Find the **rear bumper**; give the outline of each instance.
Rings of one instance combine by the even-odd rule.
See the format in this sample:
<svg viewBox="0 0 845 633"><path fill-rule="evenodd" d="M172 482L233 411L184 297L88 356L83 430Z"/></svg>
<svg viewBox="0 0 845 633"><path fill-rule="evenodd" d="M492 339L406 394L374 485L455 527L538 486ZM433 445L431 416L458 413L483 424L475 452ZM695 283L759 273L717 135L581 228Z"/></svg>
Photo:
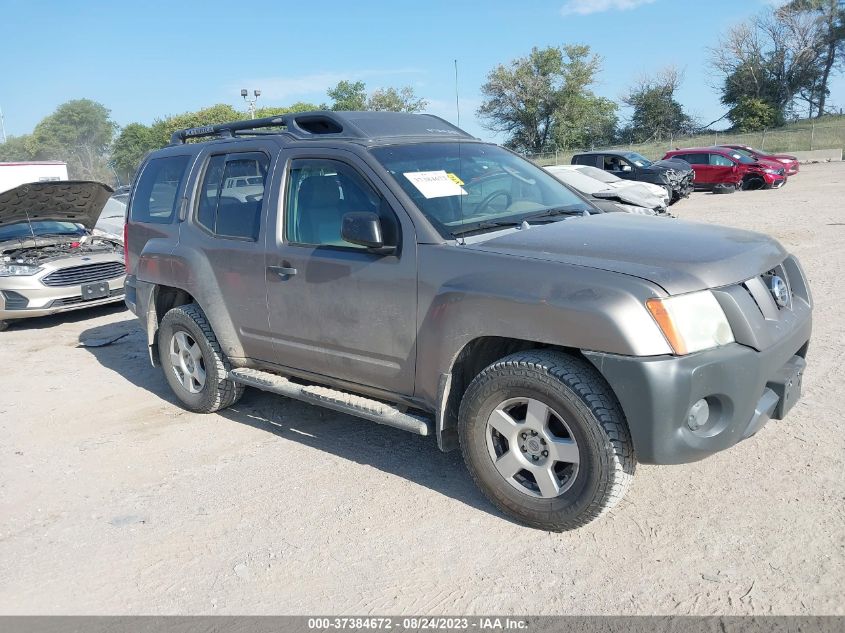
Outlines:
<svg viewBox="0 0 845 633"><path fill-rule="evenodd" d="M696 461L727 448L752 435L770 419L779 419L796 400L812 327L810 316L775 345L761 352L736 343L682 357L666 356L642 358L591 352L583 352L608 381L618 398L628 421L638 461L657 464L674 464ZM707 399L711 414L709 423L694 431L686 424L690 409L699 399Z"/></svg>

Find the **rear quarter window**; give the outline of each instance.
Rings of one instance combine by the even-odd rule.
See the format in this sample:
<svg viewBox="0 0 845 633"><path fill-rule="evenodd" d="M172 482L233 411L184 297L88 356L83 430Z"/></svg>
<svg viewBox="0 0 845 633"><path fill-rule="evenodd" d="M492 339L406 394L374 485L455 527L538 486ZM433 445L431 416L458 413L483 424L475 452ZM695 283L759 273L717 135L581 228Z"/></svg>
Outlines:
<svg viewBox="0 0 845 633"><path fill-rule="evenodd" d="M132 221L144 223L171 223L175 215L177 204L178 194L183 184L191 157L187 155L178 155L150 159L143 170L136 186L131 205L129 216Z"/></svg>

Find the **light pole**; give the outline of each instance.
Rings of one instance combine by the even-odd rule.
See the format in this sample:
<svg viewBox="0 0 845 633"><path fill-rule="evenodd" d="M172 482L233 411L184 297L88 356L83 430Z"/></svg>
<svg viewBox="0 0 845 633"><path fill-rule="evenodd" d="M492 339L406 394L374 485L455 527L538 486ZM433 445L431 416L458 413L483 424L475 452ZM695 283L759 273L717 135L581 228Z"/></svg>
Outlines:
<svg viewBox="0 0 845 633"><path fill-rule="evenodd" d="M245 102L248 104L248 110L249 110L251 119L255 119L255 104L257 100L261 95L261 91L257 89L253 90L254 97L251 99L248 98L249 93L247 89L241 89L240 93Z"/></svg>
<svg viewBox="0 0 845 633"><path fill-rule="evenodd" d="M4 145L7 141L7 137L6 137L4 117L1 108L0 111L0 134L2 134L2 141L1 141Z"/></svg>

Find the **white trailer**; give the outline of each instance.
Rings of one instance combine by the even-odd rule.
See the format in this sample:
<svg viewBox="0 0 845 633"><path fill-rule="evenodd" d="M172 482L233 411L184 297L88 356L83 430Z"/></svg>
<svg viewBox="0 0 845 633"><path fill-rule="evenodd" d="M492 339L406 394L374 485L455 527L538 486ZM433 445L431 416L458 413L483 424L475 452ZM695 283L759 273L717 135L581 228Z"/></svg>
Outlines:
<svg viewBox="0 0 845 633"><path fill-rule="evenodd" d="M60 161L31 161L29 162L0 162L0 193L9 190L26 183L64 180L68 180L67 163Z"/></svg>

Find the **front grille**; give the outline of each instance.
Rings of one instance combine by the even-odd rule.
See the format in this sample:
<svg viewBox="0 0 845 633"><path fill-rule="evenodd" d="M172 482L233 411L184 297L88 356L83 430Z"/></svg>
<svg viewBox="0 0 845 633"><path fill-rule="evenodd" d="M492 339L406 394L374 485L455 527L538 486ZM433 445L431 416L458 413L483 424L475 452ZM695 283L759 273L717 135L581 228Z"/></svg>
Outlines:
<svg viewBox="0 0 845 633"><path fill-rule="evenodd" d="M69 297L55 300L48 307L53 308L63 307L88 303L88 301L83 300L82 296L77 296L73 297ZM110 292L109 297L110 298L121 296L124 294L124 288L120 288Z"/></svg>
<svg viewBox="0 0 845 633"><path fill-rule="evenodd" d="M5 310L22 310L27 308L28 304L28 298L14 291L1 291L5 301Z"/></svg>
<svg viewBox="0 0 845 633"><path fill-rule="evenodd" d="M61 269L47 275L42 281L46 286L57 287L70 286L113 279L122 276L126 270L122 262L101 262L99 263L77 266Z"/></svg>

